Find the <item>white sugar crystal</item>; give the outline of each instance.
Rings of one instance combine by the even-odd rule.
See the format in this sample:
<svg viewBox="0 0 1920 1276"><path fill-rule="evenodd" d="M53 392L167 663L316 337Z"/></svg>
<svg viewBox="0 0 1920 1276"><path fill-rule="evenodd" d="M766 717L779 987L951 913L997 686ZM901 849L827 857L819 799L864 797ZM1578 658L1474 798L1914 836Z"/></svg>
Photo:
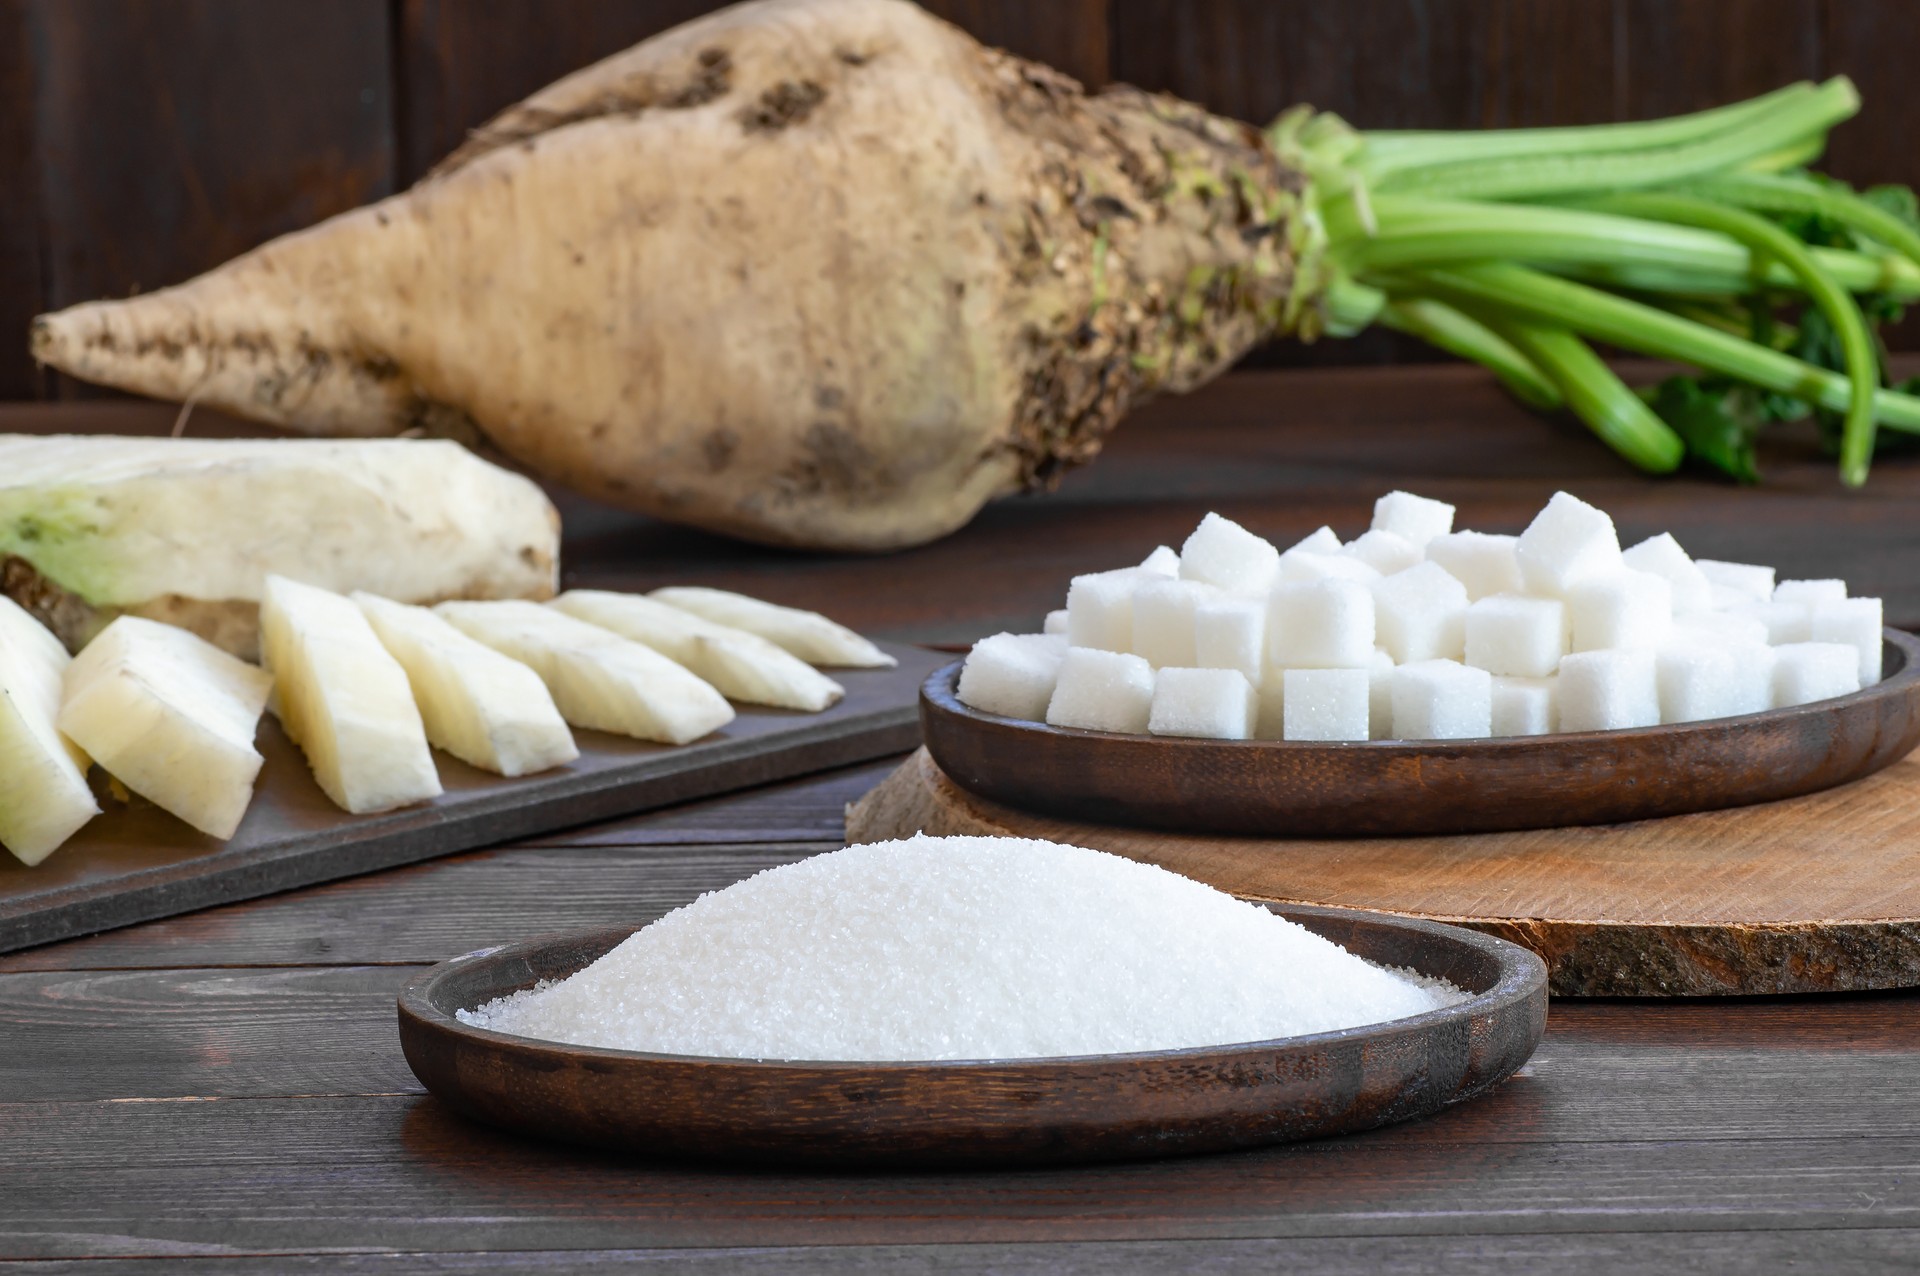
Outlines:
<svg viewBox="0 0 1920 1276"><path fill-rule="evenodd" d="M1691 614L1676 620L1672 636L1678 639L1764 645L1767 641L1767 625L1757 617L1736 613L1704 612Z"/></svg>
<svg viewBox="0 0 1920 1276"><path fill-rule="evenodd" d="M1068 649L1064 635L998 634L976 641L962 668L956 695L963 703L982 711L1030 721L1043 721L1054 690L1060 665Z"/></svg>
<svg viewBox="0 0 1920 1276"><path fill-rule="evenodd" d="M1375 641L1374 597L1365 586L1349 580L1331 579L1313 582L1276 585L1270 597L1267 630L1269 663L1282 668L1364 668L1371 662Z"/></svg>
<svg viewBox="0 0 1920 1276"><path fill-rule="evenodd" d="M1775 571L1773 567L1700 558L1696 564L1711 584L1724 587L1755 601L1769 601L1774 591Z"/></svg>
<svg viewBox="0 0 1920 1276"><path fill-rule="evenodd" d="M1465 1000L1458 988L1377 967L1261 908L1158 868L1083 848L1030 840L924 837L855 846L763 872L657 919L578 973L457 1014L465 1023L521 1036L616 1049L727 1058L876 1061L1030 1058L1173 1049L1289 1037L1408 1017Z"/></svg>
<svg viewBox="0 0 1920 1276"><path fill-rule="evenodd" d="M1811 641L1811 605L1803 602L1781 601L1776 593L1774 600L1766 602L1747 600L1730 610L1732 614L1747 616L1759 621L1765 628L1767 643L1776 645Z"/></svg>
<svg viewBox="0 0 1920 1276"><path fill-rule="evenodd" d="M1235 669L1192 668L1163 668L1157 673L1147 730L1154 735L1241 740L1251 738L1256 724L1257 703L1254 689L1245 676Z"/></svg>
<svg viewBox="0 0 1920 1276"><path fill-rule="evenodd" d="M1741 653L1753 650L1750 646L1709 643L1681 638L1664 645L1656 655L1656 678L1661 722L1672 724L1728 717L1740 712L1742 679L1739 668Z"/></svg>
<svg viewBox="0 0 1920 1276"><path fill-rule="evenodd" d="M1527 593L1564 598L1567 590L1581 579L1621 568L1622 556L1613 522L1606 513L1563 491L1555 494L1519 537L1515 552Z"/></svg>
<svg viewBox="0 0 1920 1276"><path fill-rule="evenodd" d="M1201 668L1237 669L1253 684L1260 685L1265 658L1268 604L1265 599L1217 595L1199 601L1194 612L1196 664Z"/></svg>
<svg viewBox="0 0 1920 1276"><path fill-rule="evenodd" d="M1377 499L1370 529L1392 533L1410 542L1418 548L1424 548L1430 541L1451 531L1456 510L1453 505L1397 490Z"/></svg>
<svg viewBox="0 0 1920 1276"><path fill-rule="evenodd" d="M1754 596L1750 591L1721 583L1711 583L1710 588L1710 599L1712 610L1716 612L1731 612L1742 611L1762 601Z"/></svg>
<svg viewBox="0 0 1920 1276"><path fill-rule="evenodd" d="M1626 567L1660 576L1668 581L1671 589L1673 610L1676 616L1712 610L1711 582L1668 532L1640 542L1623 552L1622 560Z"/></svg>
<svg viewBox="0 0 1920 1276"><path fill-rule="evenodd" d="M1283 739L1300 741L1368 740L1369 736L1370 696L1370 671L1365 668L1342 668L1334 669L1287 669L1284 673Z"/></svg>
<svg viewBox="0 0 1920 1276"><path fill-rule="evenodd" d="M1858 653L1851 645L1838 643L1806 642L1783 645L1774 649L1775 660L1772 672L1771 707L1785 708L1850 694L1860 689Z"/></svg>
<svg viewBox="0 0 1920 1276"><path fill-rule="evenodd" d="M1817 605L1812 612L1811 637L1812 641L1843 643L1853 646L1857 650L1860 684L1864 687L1878 684L1882 675L1883 610L1880 598L1867 597L1849 599Z"/></svg>
<svg viewBox="0 0 1920 1276"><path fill-rule="evenodd" d="M1756 644L1736 646L1734 713L1738 715L1763 712L1771 707L1773 675L1776 659L1774 647Z"/></svg>
<svg viewBox="0 0 1920 1276"><path fill-rule="evenodd" d="M1264 539L1216 513L1208 513L1181 548L1179 572L1183 578L1202 581L1233 592L1253 594L1265 592L1273 583L1278 571L1279 551Z"/></svg>
<svg viewBox="0 0 1920 1276"><path fill-rule="evenodd" d="M1119 652L1130 651L1133 638L1132 601L1134 592L1140 584L1157 578L1135 567L1073 577L1067 598L1068 634L1071 646Z"/></svg>
<svg viewBox="0 0 1920 1276"><path fill-rule="evenodd" d="M1469 599L1473 601L1496 594L1522 592L1523 586L1516 552L1517 536L1463 531L1435 537L1426 547L1427 560L1439 565L1466 587Z"/></svg>
<svg viewBox="0 0 1920 1276"><path fill-rule="evenodd" d="M1406 570L1423 560L1420 546L1392 532L1379 530L1370 530L1345 546L1339 553L1364 562L1385 576Z"/></svg>
<svg viewBox="0 0 1920 1276"><path fill-rule="evenodd" d="M1264 740L1284 740L1284 671L1269 664L1263 667L1262 679L1256 691L1257 705L1254 738Z"/></svg>
<svg viewBox="0 0 1920 1276"><path fill-rule="evenodd" d="M1392 711L1395 739L1443 739L1484 738L1491 734L1491 676L1485 672L1448 660L1429 660L1398 666L1392 674Z"/></svg>
<svg viewBox="0 0 1920 1276"><path fill-rule="evenodd" d="M1790 579L1777 582L1771 599L1777 603L1802 605L1809 608L1818 604L1842 601L1848 597L1848 588L1844 580L1834 579Z"/></svg>
<svg viewBox="0 0 1920 1276"><path fill-rule="evenodd" d="M1396 666L1390 654L1382 649L1376 649L1368 669L1369 683L1369 738L1376 740L1394 738L1392 711L1392 676Z"/></svg>
<svg viewBox="0 0 1920 1276"><path fill-rule="evenodd" d="M1465 616L1465 663L1502 676L1540 678L1553 674L1568 649L1567 605L1558 599L1494 594L1471 604Z"/></svg>
<svg viewBox="0 0 1920 1276"><path fill-rule="evenodd" d="M1655 725L1661 720L1654 651L1646 649L1617 649L1572 653L1562 660L1559 676L1559 730L1569 732L1635 728Z"/></svg>
<svg viewBox="0 0 1920 1276"><path fill-rule="evenodd" d="M1321 554L1337 554L1343 547L1340 539L1329 526L1324 525L1290 547L1287 553L1298 552L1305 552Z"/></svg>
<svg viewBox="0 0 1920 1276"><path fill-rule="evenodd" d="M1381 575L1378 569L1359 559L1339 553L1321 553L1302 550L1290 550L1281 557L1277 579L1281 583L1301 583L1327 579L1345 579L1368 583L1379 579Z"/></svg>
<svg viewBox="0 0 1920 1276"><path fill-rule="evenodd" d="M1162 545L1155 548L1139 566L1142 571L1152 574L1173 579L1179 575L1180 561L1178 553L1168 546Z"/></svg>
<svg viewBox="0 0 1920 1276"><path fill-rule="evenodd" d="M1572 651L1584 651L1615 647L1656 647L1667 639L1672 628L1672 595L1670 582L1657 574L1624 569L1588 577L1570 587L1566 596Z"/></svg>
<svg viewBox="0 0 1920 1276"><path fill-rule="evenodd" d="M1066 636L1069 631L1069 613L1065 608L1048 612L1043 627L1043 633L1050 635Z"/></svg>
<svg viewBox="0 0 1920 1276"><path fill-rule="evenodd" d="M1491 688L1491 736L1512 737L1548 734L1557 729L1557 677L1493 676Z"/></svg>
<svg viewBox="0 0 1920 1276"><path fill-rule="evenodd" d="M1197 664L1195 610L1198 603L1219 593L1215 587L1196 581L1172 579L1151 579L1140 583L1133 594L1133 652L1144 657L1155 667L1192 667Z"/></svg>
<svg viewBox="0 0 1920 1276"><path fill-rule="evenodd" d="M1377 641L1399 664L1436 659L1458 659L1464 653L1464 626L1469 603L1466 587L1435 563L1422 562L1376 582L1373 586Z"/></svg>
<svg viewBox="0 0 1920 1276"><path fill-rule="evenodd" d="M1064 656L1044 719L1050 725L1137 734L1147 731L1154 688L1154 671L1141 656L1074 646Z"/></svg>

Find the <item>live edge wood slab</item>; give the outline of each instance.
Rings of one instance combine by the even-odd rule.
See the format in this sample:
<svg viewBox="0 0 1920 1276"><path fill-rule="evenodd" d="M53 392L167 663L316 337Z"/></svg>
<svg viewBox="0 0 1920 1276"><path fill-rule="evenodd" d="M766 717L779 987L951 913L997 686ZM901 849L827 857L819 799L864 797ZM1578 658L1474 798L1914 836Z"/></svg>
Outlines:
<svg viewBox="0 0 1920 1276"><path fill-rule="evenodd" d="M1460 924L1521 943L1545 959L1555 996L1686 996L1859 991L1920 986L1920 754L1849 786L1763 805L1618 825L1439 837L1287 840L1182 834L1087 823L1015 810L967 792L942 773L923 748L847 812L848 841L868 842L918 833L1012 836L1065 841L1156 864L1250 899L1375 911Z"/></svg>

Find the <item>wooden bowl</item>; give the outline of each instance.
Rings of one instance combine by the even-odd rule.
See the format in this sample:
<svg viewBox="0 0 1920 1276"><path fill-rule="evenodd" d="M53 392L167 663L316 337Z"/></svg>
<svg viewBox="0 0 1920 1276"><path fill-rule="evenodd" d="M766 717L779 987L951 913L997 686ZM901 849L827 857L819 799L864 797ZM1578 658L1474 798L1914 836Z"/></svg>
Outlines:
<svg viewBox="0 0 1920 1276"><path fill-rule="evenodd" d="M467 1026L453 1013L585 967L633 932L621 929L546 938L457 957L415 978L398 998L399 1033L413 1072L436 1097L471 1118L529 1135L655 1156L829 1165L971 1165L1079 1162L1206 1152L1355 1131L1418 1116L1489 1089L1523 1065L1542 1037L1547 1004L1545 966L1518 945L1455 927L1337 910L1274 905L1273 910L1373 961L1446 978L1475 995L1457 1006L1389 1023L1281 1040L1160 1052L1019 1060L917 1063L769 1062L642 1053L539 1041Z"/></svg>
<svg viewBox="0 0 1920 1276"><path fill-rule="evenodd" d="M1884 680L1855 694L1793 708L1704 722L1639 729L1477 740L1342 742L1224 741L1109 733L1057 727L980 712L961 703L955 694L960 662L936 670L921 687L924 744L943 772L972 793L1021 810L1099 824L1286 838L1454 834L1624 822L1777 800L1835 787L1887 768L1920 745L1920 639L1889 628L1884 635Z"/></svg>

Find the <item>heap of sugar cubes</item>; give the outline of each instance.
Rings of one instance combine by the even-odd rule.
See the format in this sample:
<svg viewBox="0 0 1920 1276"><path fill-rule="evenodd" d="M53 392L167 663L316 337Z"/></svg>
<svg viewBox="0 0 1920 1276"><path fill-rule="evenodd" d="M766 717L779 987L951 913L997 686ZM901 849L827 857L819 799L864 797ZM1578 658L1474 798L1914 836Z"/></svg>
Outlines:
<svg viewBox="0 0 1920 1276"><path fill-rule="evenodd" d="M1846 695L1881 678L1881 601L1849 597L1843 580L1776 580L1773 567L1692 558L1666 533L1622 550L1610 516L1567 493L1557 493L1519 536L1453 530L1453 506L1397 490L1378 500L1369 530L1348 543L1326 526L1284 551L1229 519L1209 512L1178 552L1162 545L1139 565L1074 577L1064 609L1049 614L1043 634L996 634L977 643L962 668L958 698L975 709L1015 718L1098 731L1225 739L1332 741L1477 738L1632 728L1741 715Z"/></svg>

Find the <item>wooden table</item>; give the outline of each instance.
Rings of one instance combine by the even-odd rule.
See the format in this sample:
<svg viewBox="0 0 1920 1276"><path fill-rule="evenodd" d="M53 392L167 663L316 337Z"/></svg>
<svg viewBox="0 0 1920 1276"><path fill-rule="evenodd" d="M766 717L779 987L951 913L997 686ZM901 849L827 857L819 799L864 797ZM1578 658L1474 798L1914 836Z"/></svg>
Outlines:
<svg viewBox="0 0 1920 1276"><path fill-rule="evenodd" d="M1555 1003L1545 1043L1524 1073L1491 1097L1406 1127L1250 1154L1098 1168L993 1174L806 1175L649 1164L519 1141L461 1121L421 1094L396 1046L393 995L420 966L487 944L548 931L641 922L744 875L839 845L841 808L885 773L876 765L0 958L0 1259L133 1260L19 1264L24 1272L575 1270L676 1263L713 1272L1459 1270L1779 1270L1797 1262L1827 1272L1910 1269L1920 1261L1920 994L1739 1001ZM1352 536L1376 494L1398 484L1458 502L1468 524L1512 530L1559 484L1615 510L1626 536L1670 527L1696 553L1775 561L1790 575L1841 575L1887 597L1893 623L1920 621L1920 461L1887 460L1864 493L1841 492L1825 464L1791 443L1771 458L1772 485L1743 493L1704 478L1652 483L1618 467L1574 428L1515 412L1468 369L1237 376L1191 400L1163 402L1126 428L1110 455L1049 499L1007 502L943 545L888 559L817 559L739 547L570 503L570 578L619 586L701 579L819 606L880 636L954 642L1003 625L1030 626L1059 599L1069 572L1135 560L1215 507L1279 538L1328 522ZM0 410L0 429L165 429L173 413L132 404Z"/></svg>

